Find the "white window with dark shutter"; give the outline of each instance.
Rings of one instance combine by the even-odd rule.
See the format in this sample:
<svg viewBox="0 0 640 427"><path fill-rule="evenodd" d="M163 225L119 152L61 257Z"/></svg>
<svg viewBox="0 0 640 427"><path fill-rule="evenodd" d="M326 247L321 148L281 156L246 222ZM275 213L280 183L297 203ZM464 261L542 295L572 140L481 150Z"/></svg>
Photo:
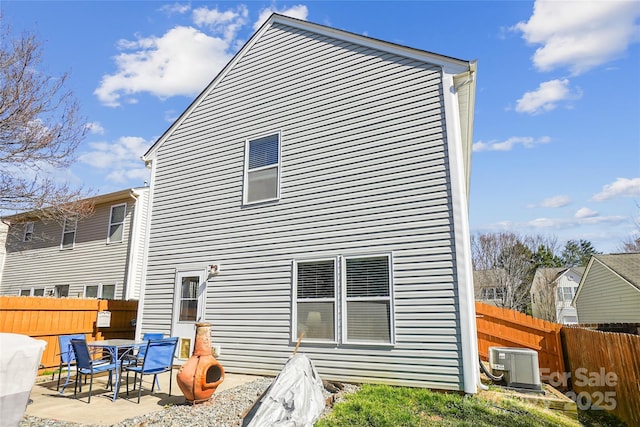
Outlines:
<svg viewBox="0 0 640 427"><path fill-rule="evenodd" d="M343 302L342 307L343 317L342 321L343 341L349 343L393 344L394 340L392 284L392 261L390 255L381 255L379 256L368 256L344 257L342 262Z"/></svg>
<svg viewBox="0 0 640 427"><path fill-rule="evenodd" d="M62 238L61 249L70 249L74 248L77 225L77 216L72 218L66 218L64 222Z"/></svg>
<svg viewBox="0 0 640 427"><path fill-rule="evenodd" d="M273 200L277 200L280 196L280 132L270 135L254 139L247 140L245 147L245 164L243 198L243 203L248 204Z"/></svg>
<svg viewBox="0 0 640 427"><path fill-rule="evenodd" d="M294 312L295 326L293 330L293 341L295 341L304 333L303 341L335 342L337 338L337 306L336 259L325 259L323 260L301 261L294 263Z"/></svg>
<svg viewBox="0 0 640 427"><path fill-rule="evenodd" d="M32 241L33 237L34 229L34 222L28 222L24 224L24 235L23 240L24 242L28 242Z"/></svg>
<svg viewBox="0 0 640 427"><path fill-rule="evenodd" d="M107 239L107 243L114 243L123 241L124 229L124 224L126 212L126 203L117 205L111 206L110 220L109 225L109 229Z"/></svg>

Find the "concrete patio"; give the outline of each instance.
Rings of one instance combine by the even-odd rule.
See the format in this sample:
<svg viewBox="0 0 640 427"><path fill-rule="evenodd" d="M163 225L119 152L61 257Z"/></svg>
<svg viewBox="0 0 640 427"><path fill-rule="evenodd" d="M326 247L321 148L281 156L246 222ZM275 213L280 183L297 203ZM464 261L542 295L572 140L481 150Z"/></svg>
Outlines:
<svg viewBox="0 0 640 427"><path fill-rule="evenodd" d="M179 369L174 369L172 376L167 373L158 375L160 383L160 391L156 388L154 394L150 393L152 376L146 376L143 383L143 389L140 404L137 403L137 390L127 398L124 378L121 385L117 401L112 401L112 393L106 386L108 377L106 375L94 378L91 402L87 403L89 384L84 385L82 393L78 393L78 399L73 398L73 381L68 385L63 394L56 390L56 381L51 381L51 376L39 377L31 392L31 402L27 407L25 415L84 424L112 425L130 418L162 410L165 405L185 404L185 400L176 382L176 375ZM241 385L260 378L256 376L226 373L224 380L215 393ZM169 382L170 378L172 382L172 395L169 396Z"/></svg>

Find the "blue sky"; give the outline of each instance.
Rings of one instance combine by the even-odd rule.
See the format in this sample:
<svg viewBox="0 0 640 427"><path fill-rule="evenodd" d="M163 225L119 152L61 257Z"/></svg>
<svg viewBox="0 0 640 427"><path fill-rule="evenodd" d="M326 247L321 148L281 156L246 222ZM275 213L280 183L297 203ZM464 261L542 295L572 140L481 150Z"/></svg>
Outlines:
<svg viewBox="0 0 640 427"><path fill-rule="evenodd" d="M569 239L589 239L600 252L615 252L623 239L639 234L640 220L640 2L610 1L500 1L324 2L203 1L181 2L137 1L89 1L45 2L2 0L1 9L14 34L25 30L36 32L43 42L46 71L55 74L71 71L71 85L92 128L79 149L77 163L69 170L56 172L61 178L102 193L143 185L150 174L139 159L273 11L360 34L466 60L478 59L477 89L470 208L471 233L508 230L521 234L555 236L561 245Z"/></svg>

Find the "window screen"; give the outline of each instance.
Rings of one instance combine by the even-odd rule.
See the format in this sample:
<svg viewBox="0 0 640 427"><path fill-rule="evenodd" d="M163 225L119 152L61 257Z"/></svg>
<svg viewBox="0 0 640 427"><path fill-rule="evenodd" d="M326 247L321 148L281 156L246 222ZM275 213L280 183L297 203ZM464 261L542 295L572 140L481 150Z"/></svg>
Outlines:
<svg viewBox="0 0 640 427"><path fill-rule="evenodd" d="M346 271L346 341L351 342L357 342L390 343L392 339L391 334L391 305L389 259L388 255L379 257L357 258L348 258L345 263Z"/></svg>
<svg viewBox="0 0 640 427"><path fill-rule="evenodd" d="M279 197L279 165L280 159L279 138L279 134L275 134L269 136L247 141L247 169L245 192L245 203L250 203L265 200L275 199Z"/></svg>
<svg viewBox="0 0 640 427"><path fill-rule="evenodd" d="M306 340L319 340L334 341L336 336L335 319L336 296L335 269L335 263L332 259L327 261L301 262L297 264L296 286L297 300L296 338L303 333Z"/></svg>

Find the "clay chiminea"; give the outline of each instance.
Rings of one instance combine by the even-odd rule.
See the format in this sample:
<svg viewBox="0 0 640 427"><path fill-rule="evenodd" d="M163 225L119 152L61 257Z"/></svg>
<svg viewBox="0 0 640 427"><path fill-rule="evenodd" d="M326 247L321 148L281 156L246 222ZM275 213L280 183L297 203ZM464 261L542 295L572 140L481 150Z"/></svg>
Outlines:
<svg viewBox="0 0 640 427"><path fill-rule="evenodd" d="M203 402L209 400L216 389L224 379L224 371L223 366L212 356L211 339L211 324L207 323L196 323L196 334L193 354L180 369L177 375L177 382L187 401L193 404Z"/></svg>

